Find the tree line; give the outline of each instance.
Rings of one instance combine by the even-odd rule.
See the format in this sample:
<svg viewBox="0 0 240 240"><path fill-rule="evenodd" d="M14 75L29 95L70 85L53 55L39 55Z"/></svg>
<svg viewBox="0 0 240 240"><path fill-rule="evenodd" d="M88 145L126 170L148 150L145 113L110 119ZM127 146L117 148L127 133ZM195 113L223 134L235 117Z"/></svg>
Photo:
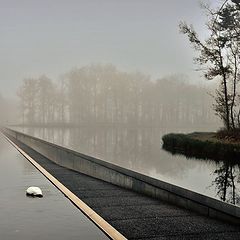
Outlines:
<svg viewBox="0 0 240 240"><path fill-rule="evenodd" d="M44 75L37 78L28 78L23 80L21 85L18 90L19 104L21 124L26 125L66 125L70 126L89 125L110 125L147 126L180 125L216 123L216 118L211 110L212 98L206 93L210 90L200 86L189 84L186 80L184 76L171 76L153 81L150 77L141 73L130 73L119 71L114 65L92 65L73 69L62 76L60 80L54 81Z"/></svg>

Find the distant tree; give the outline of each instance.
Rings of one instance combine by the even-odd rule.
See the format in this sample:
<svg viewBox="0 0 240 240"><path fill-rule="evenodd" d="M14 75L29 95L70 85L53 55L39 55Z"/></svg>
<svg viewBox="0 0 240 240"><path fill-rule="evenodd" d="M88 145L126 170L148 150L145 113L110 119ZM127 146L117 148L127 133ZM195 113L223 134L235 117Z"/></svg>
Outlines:
<svg viewBox="0 0 240 240"><path fill-rule="evenodd" d="M55 93L54 103L56 106L56 120L58 124L63 124L67 122L68 116L67 111L68 107L67 88L67 84L63 76L62 76L60 80L59 79L59 84L54 83Z"/></svg>
<svg viewBox="0 0 240 240"><path fill-rule="evenodd" d="M205 77L210 80L216 78L220 78L220 86L216 93L215 97L216 103L214 107L216 113L223 121L225 126L228 130L235 127L239 112L236 101L239 97L238 93L239 71L239 47L240 13L236 4L228 3L225 1L219 9L215 10L210 9L207 5L203 6L206 12L208 19L206 26L209 31L209 35L207 39L203 41L201 41L193 27L183 22L181 22L179 26L182 33L187 35L190 42L199 54L197 58L195 58L196 63L206 68L204 73Z"/></svg>
<svg viewBox="0 0 240 240"><path fill-rule="evenodd" d="M17 94L20 99L20 103L22 114L22 121L24 125L26 123L32 125L36 123L36 119L37 99L37 81L34 79L28 78L30 79L24 79L22 84L20 88L18 90Z"/></svg>
<svg viewBox="0 0 240 240"><path fill-rule="evenodd" d="M38 113L38 122L42 124L53 123L54 121L54 103L55 91L52 80L47 77L48 76L43 75L37 79L37 101L38 107L37 105Z"/></svg>

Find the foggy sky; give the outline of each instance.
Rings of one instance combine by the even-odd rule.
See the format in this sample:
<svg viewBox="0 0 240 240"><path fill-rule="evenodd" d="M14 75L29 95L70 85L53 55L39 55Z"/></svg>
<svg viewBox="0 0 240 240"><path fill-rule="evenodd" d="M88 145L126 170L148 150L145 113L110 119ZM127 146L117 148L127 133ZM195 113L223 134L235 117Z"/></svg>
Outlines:
<svg viewBox="0 0 240 240"><path fill-rule="evenodd" d="M176 73L188 74L192 79L196 79L200 74L194 72L195 67L192 62L194 54L185 36L179 34L178 24L181 19L193 24L200 33L204 34L204 18L198 1L194 0L90 0L44 0L40 1L34 0L0 0L0 82L1 86L0 91L4 96L13 96L22 79L26 77L37 77L42 74L47 74L50 78L55 78L75 67L95 63L111 63L126 71L140 71L157 78Z"/></svg>

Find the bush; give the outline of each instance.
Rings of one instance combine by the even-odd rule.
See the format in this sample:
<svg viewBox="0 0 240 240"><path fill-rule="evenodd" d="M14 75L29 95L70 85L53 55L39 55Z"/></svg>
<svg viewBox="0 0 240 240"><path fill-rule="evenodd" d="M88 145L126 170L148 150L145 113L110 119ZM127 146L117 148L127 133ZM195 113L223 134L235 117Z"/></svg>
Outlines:
<svg viewBox="0 0 240 240"><path fill-rule="evenodd" d="M240 128L232 130L230 130L222 129L218 131L216 135L218 139L225 140L233 142L240 142Z"/></svg>

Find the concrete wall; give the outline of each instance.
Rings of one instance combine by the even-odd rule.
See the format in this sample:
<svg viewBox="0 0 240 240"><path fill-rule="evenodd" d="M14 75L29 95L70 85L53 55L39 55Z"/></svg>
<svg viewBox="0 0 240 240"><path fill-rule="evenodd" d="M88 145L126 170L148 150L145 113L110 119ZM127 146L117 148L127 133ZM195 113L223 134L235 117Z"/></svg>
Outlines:
<svg viewBox="0 0 240 240"><path fill-rule="evenodd" d="M153 178L141 174L89 156L73 151L28 135L8 129L4 129L4 133L22 142L56 163L62 166L111 183L126 188L142 193L155 198L169 202L173 204L202 214L214 218L216 218L235 223L240 224L240 208L223 202L194 192Z"/></svg>

